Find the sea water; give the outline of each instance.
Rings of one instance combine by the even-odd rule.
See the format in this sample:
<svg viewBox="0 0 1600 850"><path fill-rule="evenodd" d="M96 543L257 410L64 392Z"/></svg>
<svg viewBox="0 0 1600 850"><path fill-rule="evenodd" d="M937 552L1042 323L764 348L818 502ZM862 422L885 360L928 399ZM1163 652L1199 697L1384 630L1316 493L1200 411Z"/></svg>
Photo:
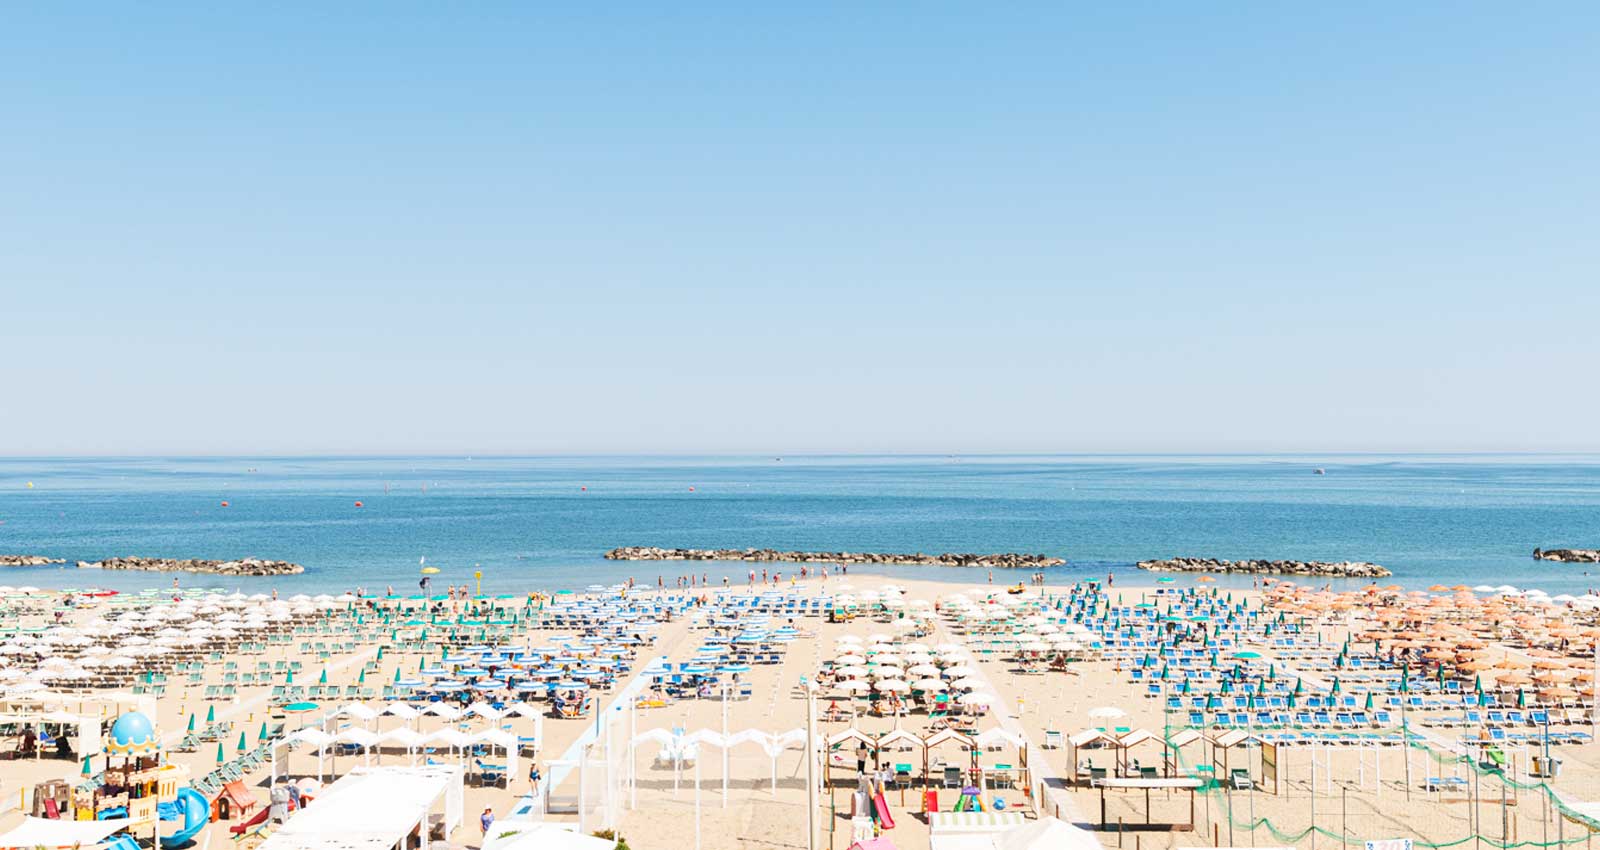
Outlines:
<svg viewBox="0 0 1600 850"><path fill-rule="evenodd" d="M0 459L0 552L67 558L66 568L5 568L0 583L16 586L141 588L170 586L170 575L76 570L73 563L117 556L281 559L306 565L304 575L253 579L180 575L184 585L293 592L415 591L422 559L440 569L434 584L470 584L480 570L485 593L570 588L633 578L651 586L689 570L740 585L748 567L737 563L612 562L601 555L617 545L903 552L1027 552L1064 557L1068 564L1045 571L1052 584L1115 575L1120 585L1154 581L1131 570L1137 560L1177 556L1374 561L1394 570L1394 582L1417 590L1436 584L1509 584L1577 594L1600 586L1600 567L1534 561L1534 547L1600 547L1600 456L1411 456L1345 455L1316 457L1214 456L407 457ZM945 576L986 584L987 570L876 568L874 574ZM1228 577L1221 586L1249 586L1250 577ZM996 570L996 584L1021 576ZM790 573L793 565L757 565Z"/></svg>

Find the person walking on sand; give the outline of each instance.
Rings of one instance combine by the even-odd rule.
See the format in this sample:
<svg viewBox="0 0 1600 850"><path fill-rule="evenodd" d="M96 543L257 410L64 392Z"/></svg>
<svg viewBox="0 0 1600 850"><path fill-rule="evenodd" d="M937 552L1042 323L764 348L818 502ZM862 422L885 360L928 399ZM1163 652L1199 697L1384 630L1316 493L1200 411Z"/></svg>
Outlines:
<svg viewBox="0 0 1600 850"><path fill-rule="evenodd" d="M486 840L495 819L491 807L486 807L480 817L480 826L482 832Z"/></svg>

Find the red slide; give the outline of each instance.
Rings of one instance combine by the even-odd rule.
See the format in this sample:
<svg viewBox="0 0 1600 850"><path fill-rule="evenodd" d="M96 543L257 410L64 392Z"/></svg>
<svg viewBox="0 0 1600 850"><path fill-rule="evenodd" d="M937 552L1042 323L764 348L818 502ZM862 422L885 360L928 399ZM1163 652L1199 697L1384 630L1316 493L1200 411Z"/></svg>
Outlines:
<svg viewBox="0 0 1600 850"><path fill-rule="evenodd" d="M886 829L893 829L895 825L887 803L881 788L873 797L873 802L881 828Z"/></svg>
<svg viewBox="0 0 1600 850"><path fill-rule="evenodd" d="M260 825L267 819L270 813L270 808L264 805L258 813L246 821L232 825L229 829L231 834L238 835L242 835L252 828Z"/></svg>

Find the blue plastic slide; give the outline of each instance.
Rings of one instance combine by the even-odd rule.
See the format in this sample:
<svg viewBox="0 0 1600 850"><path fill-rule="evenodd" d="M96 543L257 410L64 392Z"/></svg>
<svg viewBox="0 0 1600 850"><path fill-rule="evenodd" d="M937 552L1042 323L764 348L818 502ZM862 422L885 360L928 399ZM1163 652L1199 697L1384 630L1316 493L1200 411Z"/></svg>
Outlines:
<svg viewBox="0 0 1600 850"><path fill-rule="evenodd" d="M181 819L183 825L170 834L162 834L161 843L164 848L174 848L189 843L209 822L211 806L205 797L190 787L178 788L175 803L174 819Z"/></svg>

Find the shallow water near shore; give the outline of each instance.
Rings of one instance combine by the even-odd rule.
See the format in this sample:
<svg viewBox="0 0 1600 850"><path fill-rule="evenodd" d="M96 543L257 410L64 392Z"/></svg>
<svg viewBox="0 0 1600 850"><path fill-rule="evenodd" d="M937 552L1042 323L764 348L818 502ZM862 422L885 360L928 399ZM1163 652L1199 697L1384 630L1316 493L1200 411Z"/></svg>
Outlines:
<svg viewBox="0 0 1600 850"><path fill-rule="evenodd" d="M1533 547L1600 547L1600 455L1436 456L1342 455L1338 456L901 456L719 457L0 459L0 552L67 558L67 568L5 568L0 583L49 587L167 588L171 575L76 570L71 562L120 555L283 559L306 565L305 575L254 579L178 574L183 585L313 592L352 589L415 591L420 558L441 569L435 584L466 583L481 568L486 592L571 587L632 577L645 584L689 570L740 583L747 568L737 563L611 562L600 555L615 546L720 547L897 552L1027 552L1064 556L1070 563L1045 571L1052 584L1117 573L1118 583L1151 584L1156 577L1131 571L1137 560L1179 555L1314 560L1371 560L1395 571L1393 582L1417 589L1434 584L1507 584L1576 594L1600 585L1600 568L1533 561ZM873 574L927 575L932 568L874 567ZM940 572L986 582L986 571L939 568ZM1224 577L1220 586L1250 586L1250 576ZM1023 577L996 571L996 584Z"/></svg>

